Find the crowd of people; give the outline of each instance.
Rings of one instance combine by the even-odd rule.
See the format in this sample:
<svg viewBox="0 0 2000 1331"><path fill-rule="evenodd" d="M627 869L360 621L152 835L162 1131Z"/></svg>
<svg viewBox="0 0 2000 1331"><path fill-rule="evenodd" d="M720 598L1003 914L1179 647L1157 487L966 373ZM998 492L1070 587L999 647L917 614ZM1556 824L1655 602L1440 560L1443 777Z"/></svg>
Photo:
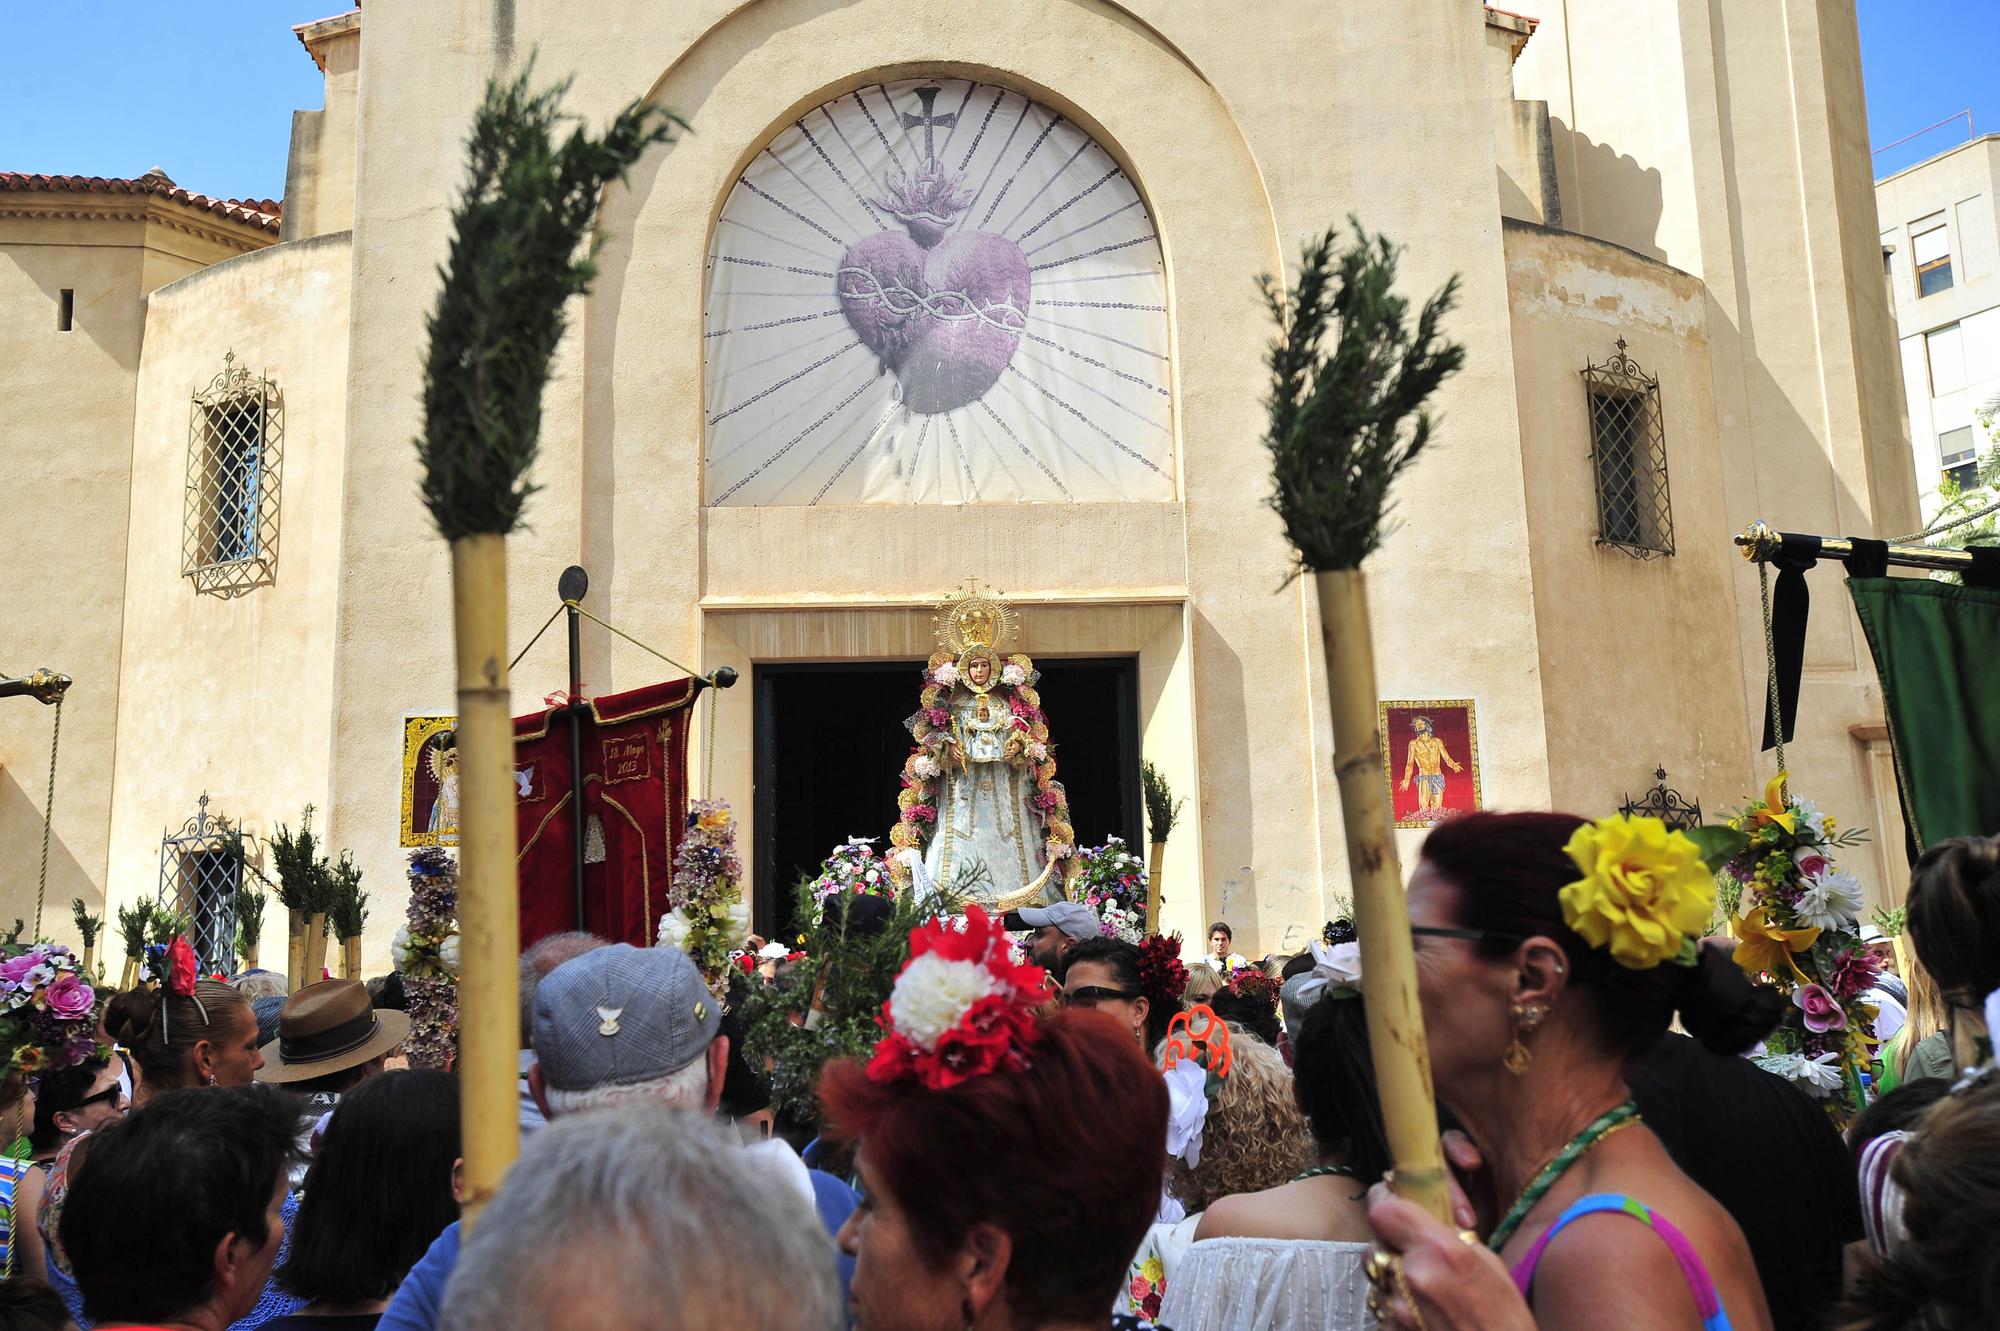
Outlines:
<svg viewBox="0 0 2000 1331"><path fill-rule="evenodd" d="M1900 1029L1876 1051L1874 1095L1844 1133L1824 1104L1743 1056L1777 1025L1786 999L1739 967L1725 940L1690 937L1680 957L1646 966L1589 939L1573 898L1575 816L1475 813L1440 824L1426 839L1407 886L1417 985L1451 1186L1450 1224L1400 1196L1373 1073L1361 948L1351 922L1328 922L1302 953L1249 960L1220 921L1188 963L1173 939L1106 937L1088 906L1064 901L992 919L976 906L919 926L883 1007L875 1050L824 1064L811 1121L778 1131L736 1013L687 954L563 933L520 958L522 1153L473 1223L460 1222L460 1090L450 1071L397 1066L409 1025L390 987L331 979L296 990L261 972L228 984L179 971L104 1001L90 1049L0 1093L22 1139L0 1164L0 1328L273 1327L288 1331L643 1327L1031 1331L1687 1327L1798 1331L1959 1331L1999 1324L2000 1110L1988 1020L2000 1020L2000 838L1951 841L1924 854L1909 883ZM1634 881L1619 907L1646 928L1673 929Z"/></svg>

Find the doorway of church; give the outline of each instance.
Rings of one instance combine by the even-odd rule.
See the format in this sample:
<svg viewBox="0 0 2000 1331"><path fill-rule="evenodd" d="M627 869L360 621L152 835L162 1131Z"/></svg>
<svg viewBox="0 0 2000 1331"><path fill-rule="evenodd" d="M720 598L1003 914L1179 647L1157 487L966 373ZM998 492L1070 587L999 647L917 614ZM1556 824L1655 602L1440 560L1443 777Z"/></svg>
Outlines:
<svg viewBox="0 0 2000 1331"><path fill-rule="evenodd" d="M881 851L896 820L899 776L912 741L904 723L917 709L922 662L758 665L751 670L755 704L754 927L764 936L792 940L795 885L850 836L872 837ZM1038 687L1080 846L1096 846L1116 834L1143 854L1136 657L1041 660Z"/></svg>

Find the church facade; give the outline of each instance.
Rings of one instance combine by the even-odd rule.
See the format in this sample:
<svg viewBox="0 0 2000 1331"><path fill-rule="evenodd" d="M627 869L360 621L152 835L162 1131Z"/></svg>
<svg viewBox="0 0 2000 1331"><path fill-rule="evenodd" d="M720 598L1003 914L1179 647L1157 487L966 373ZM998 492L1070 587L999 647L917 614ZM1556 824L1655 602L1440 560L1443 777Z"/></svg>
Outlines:
<svg viewBox="0 0 2000 1331"><path fill-rule="evenodd" d="M1254 280L1292 266L1301 241L1351 216L1396 242L1412 299L1460 277L1447 331L1469 354L1441 395L1440 440L1399 488L1395 531L1370 567L1380 688L1462 767L1483 806L1607 812L1669 780L1712 814L1760 789L1764 643L1758 582L1729 539L1756 516L1786 530L1889 535L1918 527L1880 259L1852 3L1529 5L1521 16L1454 0L1410 4L859 0L601 0L588 18L542 0L385 1L298 30L327 80L324 109L297 114L283 209L14 176L0 195L0 342L20 381L0 521L52 555L40 580L6 587L6 673L69 672L44 926L64 938L68 900L117 905L161 890L163 848L201 807L259 836L314 804L330 845L352 849L371 895L366 968L380 971L402 912L401 719L452 710L449 566L417 494L420 362L471 111L487 78L534 58L538 78L574 77L566 107L596 124L637 96L684 115L691 130L606 194L594 290L575 304L548 395L527 529L509 542L513 636L524 645L553 610L564 566L588 568L592 613L691 667L736 666L748 685L709 694L693 727L695 784L749 812L770 801L760 671L907 662L913 707L936 604L969 577L1006 595L1036 660L1129 662L1132 747L1189 799L1166 855L1163 924L1194 939L1223 917L1245 953L1298 947L1344 896L1342 839L1311 580L1291 579L1261 442L1268 324ZM1899 898L1903 869L1878 685L1833 575L1821 574L1791 765L1797 787L1846 823L1887 830L1852 863L1875 901ZM0 704L0 915L33 908L50 714L19 698ZM636 644L590 628L582 642L586 692L628 690L669 672ZM515 670L517 712L568 683L553 632ZM258 460L216 479L217 429ZM275 905L263 954L284 955Z"/></svg>

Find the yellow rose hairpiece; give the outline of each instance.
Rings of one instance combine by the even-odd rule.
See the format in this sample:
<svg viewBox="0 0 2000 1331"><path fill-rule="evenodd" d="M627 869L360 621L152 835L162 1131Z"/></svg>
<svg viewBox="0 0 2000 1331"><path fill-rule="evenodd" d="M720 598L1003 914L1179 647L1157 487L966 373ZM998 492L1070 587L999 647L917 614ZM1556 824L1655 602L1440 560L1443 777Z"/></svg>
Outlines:
<svg viewBox="0 0 2000 1331"><path fill-rule="evenodd" d="M1593 947L1607 948L1615 960L1631 969L1651 969L1663 962L1693 965L1696 942L1710 923L1717 897L1714 878L1697 843L1680 831L1669 831L1659 818L1615 815L1578 827L1564 848L1582 876L1560 890L1560 900L1566 924Z"/></svg>

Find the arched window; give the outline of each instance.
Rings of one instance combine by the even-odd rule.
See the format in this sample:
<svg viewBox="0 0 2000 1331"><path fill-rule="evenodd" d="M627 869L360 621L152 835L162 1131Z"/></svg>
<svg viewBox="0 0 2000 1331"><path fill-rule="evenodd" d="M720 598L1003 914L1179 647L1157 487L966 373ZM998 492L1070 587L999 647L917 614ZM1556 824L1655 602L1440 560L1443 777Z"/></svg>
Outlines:
<svg viewBox="0 0 2000 1331"><path fill-rule="evenodd" d="M866 85L805 113L752 159L724 202L709 250L705 330L706 501L713 505L1162 500L1175 494L1165 266L1156 229L1138 190L1107 151L1071 119L1012 90L957 77Z"/></svg>

